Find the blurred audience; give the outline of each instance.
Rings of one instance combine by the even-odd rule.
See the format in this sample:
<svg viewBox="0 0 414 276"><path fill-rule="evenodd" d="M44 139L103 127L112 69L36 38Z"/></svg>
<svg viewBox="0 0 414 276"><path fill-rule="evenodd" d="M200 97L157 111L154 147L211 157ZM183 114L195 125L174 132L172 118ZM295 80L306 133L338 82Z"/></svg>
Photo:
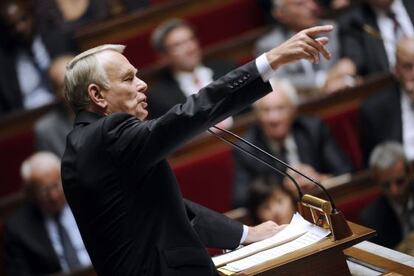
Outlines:
<svg viewBox="0 0 414 276"><path fill-rule="evenodd" d="M378 144L384 141L393 140L402 143L408 160L414 160L414 37L401 39L397 46L396 59L396 63L394 73L396 80L382 92L375 95L370 98L362 105L360 117L361 128L361 139L366 159L367 160L372 149Z"/></svg>
<svg viewBox="0 0 414 276"><path fill-rule="evenodd" d="M66 146L66 136L73 127L74 113L66 103L63 92L64 88L64 78L66 70L66 64L75 57L71 55L64 55L56 58L52 63L48 71L49 78L50 78L53 90L59 102L57 106L39 119L35 125L35 139L36 149L40 151L49 151L55 153L57 156L62 157Z"/></svg>
<svg viewBox="0 0 414 276"><path fill-rule="evenodd" d="M75 0L34 0L36 5L36 15L40 25L46 29L57 28L65 32L72 33L81 26L90 22L102 19L131 10L148 6L150 0Z"/></svg>
<svg viewBox="0 0 414 276"><path fill-rule="evenodd" d="M252 218L254 224L256 224L271 220L280 225L290 223L293 215L296 211L296 201L291 191L287 189L284 185L280 183L274 175L263 175L255 179L249 189L248 194L247 207Z"/></svg>
<svg viewBox="0 0 414 276"><path fill-rule="evenodd" d="M70 208L66 203L62 189L59 158L52 153L44 152L37 152L24 161L21 167L21 172L28 201L9 218L5 226L5 250L7 275L11 276L32 275L44 275L63 271L66 272L72 269L90 265L91 263Z"/></svg>
<svg viewBox="0 0 414 276"><path fill-rule="evenodd" d="M47 75L47 71L52 59L60 54L74 50L74 45L69 38L56 31L51 29L45 30L38 28L33 16L33 5L32 1L14 0L5 0L0 2L0 30L2 30L2 39L0 42L0 113L22 108L29 109L35 108L51 102L56 98L50 90L50 84Z"/></svg>
<svg viewBox="0 0 414 276"><path fill-rule="evenodd" d="M395 56L396 44L401 37L414 37L414 1L410 0L366 0L363 4L350 11L339 20L340 24L340 32L342 55L349 58L356 64L359 74L364 76L380 72L387 72L395 66Z"/></svg>
<svg viewBox="0 0 414 276"><path fill-rule="evenodd" d="M214 80L226 74L236 67L236 64L225 61L218 61L204 64L202 60L202 51L199 41L193 28L189 23L179 19L172 19L163 23L155 29L152 35L152 42L154 47L168 64L168 68L162 73L161 78L148 93L149 111L150 118L156 118L163 114L175 105L185 102L186 97L196 93L202 88ZM220 126L227 127L232 124L231 118L224 121Z"/></svg>
<svg viewBox="0 0 414 276"><path fill-rule="evenodd" d="M322 59L317 65L306 60L302 60L296 63L290 64L278 69L277 73L280 78L289 78L297 89L321 88L323 91L334 92L334 90L354 85L354 78L356 75L356 68L353 63L348 59L339 59L339 46L336 28L334 31L328 34L329 41L328 48L333 56L330 60ZM313 0L273 0L272 14L279 24L268 34L258 40L256 46L255 52L257 56L269 50L276 45L280 44L297 32L303 29L322 24L335 24L331 21L323 21L318 18L319 12L319 5ZM329 70L335 70L335 73L329 74Z"/></svg>
<svg viewBox="0 0 414 276"><path fill-rule="evenodd" d="M296 108L298 97L295 88L286 80L273 80L271 82L274 91L255 103L254 108L258 118L258 124L249 130L245 136L247 140L291 165L317 180L322 180L332 175L338 175L352 171L352 166L349 160L335 142L324 123L320 119L312 117L296 116ZM246 204L248 188L254 178L264 174L276 173L266 166L258 162L251 157L239 151L234 151L235 165L235 176L232 195L233 207L240 207ZM278 164L273 160L261 153L255 153L283 171L287 168ZM304 190L312 188L312 184L294 175ZM241 143L240 146L248 151L253 151ZM278 176L280 182L282 182L282 176Z"/></svg>
<svg viewBox="0 0 414 276"><path fill-rule="evenodd" d="M362 210L360 219L362 224L374 229L377 231L377 236L370 240L376 243L393 249L409 232L414 230L414 210L413 183L411 178L409 166L402 145L396 142L384 142L375 147L370 157L369 164L372 170L374 179L381 188L381 196Z"/></svg>

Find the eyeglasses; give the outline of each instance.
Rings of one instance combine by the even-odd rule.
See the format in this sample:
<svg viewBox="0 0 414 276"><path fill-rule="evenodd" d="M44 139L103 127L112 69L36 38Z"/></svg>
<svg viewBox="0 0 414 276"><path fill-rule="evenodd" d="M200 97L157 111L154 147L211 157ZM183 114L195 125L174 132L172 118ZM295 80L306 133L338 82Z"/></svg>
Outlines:
<svg viewBox="0 0 414 276"><path fill-rule="evenodd" d="M37 187L34 189L37 194L43 196L44 196L51 193L52 192L59 191L63 191L61 182L57 182L59 183L56 183L41 187Z"/></svg>
<svg viewBox="0 0 414 276"><path fill-rule="evenodd" d="M380 183L382 187L386 188L384 189L389 189L393 183L394 184L395 184L400 188L408 182L408 177L407 175L403 175L403 176L396 178L385 181L383 181Z"/></svg>

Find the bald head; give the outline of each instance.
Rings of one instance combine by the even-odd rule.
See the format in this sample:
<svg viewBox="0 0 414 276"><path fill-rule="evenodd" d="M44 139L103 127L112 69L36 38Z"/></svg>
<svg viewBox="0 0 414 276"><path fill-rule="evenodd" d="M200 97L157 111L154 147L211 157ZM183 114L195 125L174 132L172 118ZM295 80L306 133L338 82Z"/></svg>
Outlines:
<svg viewBox="0 0 414 276"><path fill-rule="evenodd" d="M411 100L414 105L414 37L406 37L401 39L397 45L395 73L397 78L400 82L402 87L407 94Z"/></svg>
<svg viewBox="0 0 414 276"><path fill-rule="evenodd" d="M60 165L60 161L58 157L52 153L46 152L38 152L26 159L21 166L21 175L28 195L34 202L44 213L53 215L61 211L65 204L65 201L61 184Z"/></svg>
<svg viewBox="0 0 414 276"><path fill-rule="evenodd" d="M272 80L271 83L274 91L257 101L254 106L264 134L270 139L280 142L284 140L289 133L295 116L296 106L298 102L298 99L296 91L292 85L286 80Z"/></svg>

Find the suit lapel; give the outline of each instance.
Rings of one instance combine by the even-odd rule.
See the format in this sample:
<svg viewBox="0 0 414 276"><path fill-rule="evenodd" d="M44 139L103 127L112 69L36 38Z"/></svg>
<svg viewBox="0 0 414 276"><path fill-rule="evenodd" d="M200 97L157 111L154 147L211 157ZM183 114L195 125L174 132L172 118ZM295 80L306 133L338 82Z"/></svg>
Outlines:
<svg viewBox="0 0 414 276"><path fill-rule="evenodd" d="M48 234L46 228L42 214L34 207L28 208L28 212L30 212L33 214L28 216L27 225L27 229L31 229L28 233L31 237L27 239L28 243L33 250L39 254L44 256L44 259L49 261L54 266L60 268L60 264Z"/></svg>

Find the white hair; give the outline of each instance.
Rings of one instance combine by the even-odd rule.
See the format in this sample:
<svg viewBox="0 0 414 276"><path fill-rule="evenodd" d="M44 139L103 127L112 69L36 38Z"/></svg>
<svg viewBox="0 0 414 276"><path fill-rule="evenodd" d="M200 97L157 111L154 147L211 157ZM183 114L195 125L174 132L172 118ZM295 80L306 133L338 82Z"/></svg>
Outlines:
<svg viewBox="0 0 414 276"><path fill-rule="evenodd" d="M66 69L65 80L65 87L64 91L66 99L74 111L77 112L85 109L90 103L88 92L88 87L90 83L95 83L105 89L109 89L109 81L105 70L96 55L101 52L109 50L115 51L121 53L123 53L125 46L116 44L104 44L85 51L78 55L69 62Z"/></svg>
<svg viewBox="0 0 414 276"><path fill-rule="evenodd" d="M285 78L281 79L273 78L269 80L269 81L271 85L272 89L278 93L283 93L288 98L290 102L293 106L297 106L299 103L299 97L296 89L293 85L288 79Z"/></svg>
<svg viewBox="0 0 414 276"><path fill-rule="evenodd" d="M20 168L20 171L21 177L25 185L29 185L31 182L32 175L33 171L34 171L45 166L50 166L54 164L58 166L59 168L60 164L60 160L54 153L43 151L35 153L26 159L25 159Z"/></svg>
<svg viewBox="0 0 414 276"><path fill-rule="evenodd" d="M370 168L385 170L392 168L398 161L402 161L406 162L406 157L403 146L397 142L388 141L380 144L375 147L370 156L369 160L369 164Z"/></svg>

